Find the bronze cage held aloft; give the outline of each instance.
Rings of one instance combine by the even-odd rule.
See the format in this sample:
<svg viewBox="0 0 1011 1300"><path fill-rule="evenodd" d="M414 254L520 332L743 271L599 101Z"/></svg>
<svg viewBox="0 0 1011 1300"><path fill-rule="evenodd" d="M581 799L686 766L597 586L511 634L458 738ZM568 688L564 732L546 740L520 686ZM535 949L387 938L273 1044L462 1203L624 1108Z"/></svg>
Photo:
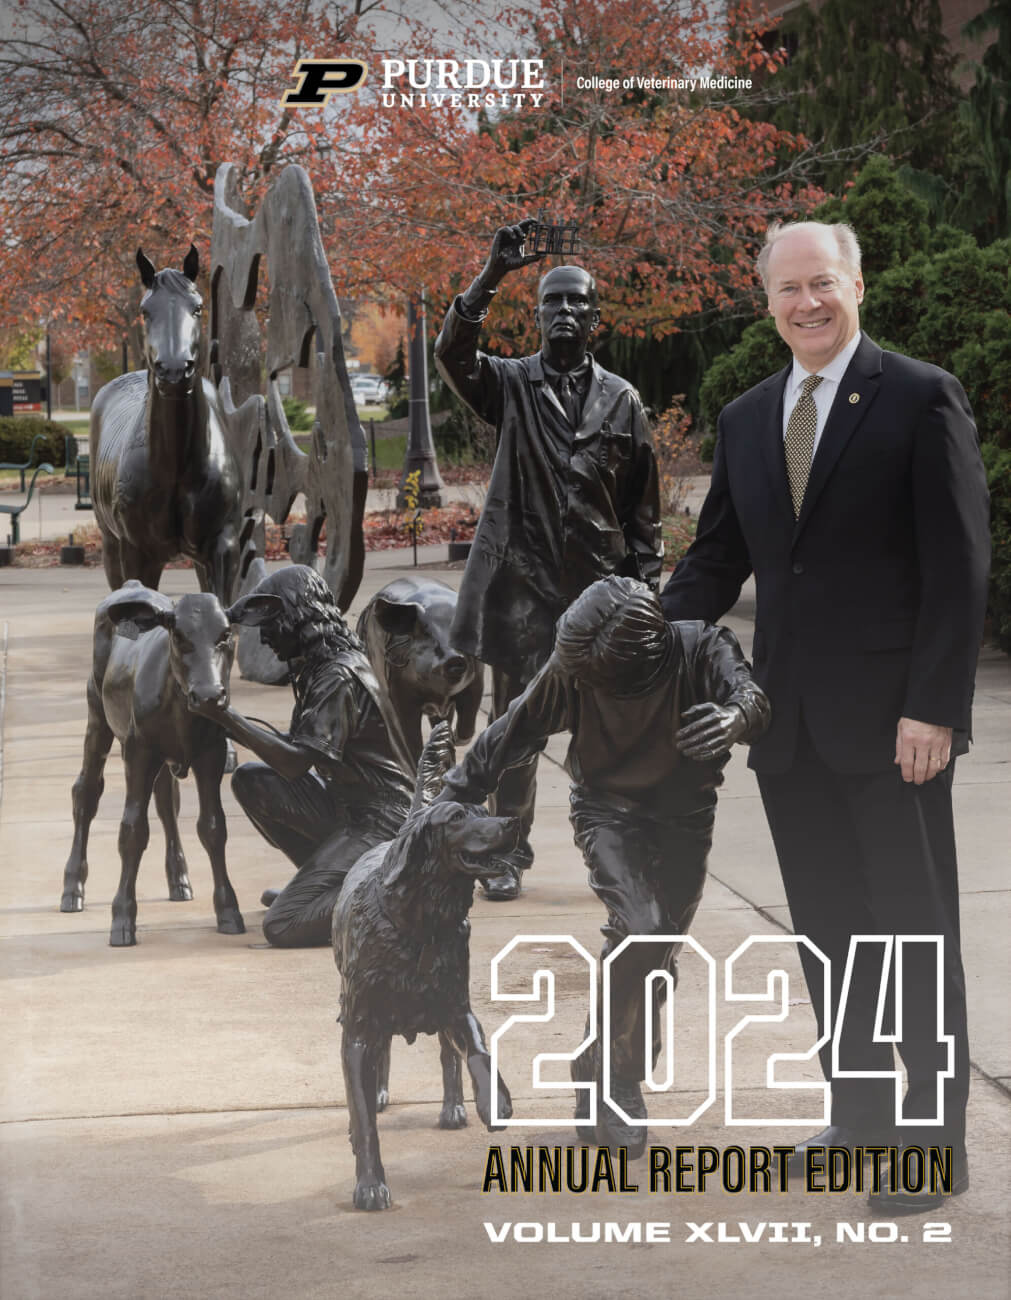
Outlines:
<svg viewBox="0 0 1011 1300"><path fill-rule="evenodd" d="M525 242L527 253L560 254L564 255L577 253L580 240L578 223L574 222L561 224L549 222L542 208L538 213L536 226L530 231Z"/></svg>

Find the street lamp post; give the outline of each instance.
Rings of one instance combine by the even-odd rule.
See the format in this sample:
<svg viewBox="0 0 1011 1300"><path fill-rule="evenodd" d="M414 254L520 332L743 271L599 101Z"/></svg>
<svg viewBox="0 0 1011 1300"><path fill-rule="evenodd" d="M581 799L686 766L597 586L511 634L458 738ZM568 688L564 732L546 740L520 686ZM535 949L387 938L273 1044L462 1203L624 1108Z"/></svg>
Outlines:
<svg viewBox="0 0 1011 1300"><path fill-rule="evenodd" d="M407 316L409 344L409 413L408 436L404 468L397 499L398 508L405 508L404 486L408 475L415 470L421 471L417 505L424 508L441 506L443 484L436 460L432 436L429 409L424 296L423 292L409 299Z"/></svg>

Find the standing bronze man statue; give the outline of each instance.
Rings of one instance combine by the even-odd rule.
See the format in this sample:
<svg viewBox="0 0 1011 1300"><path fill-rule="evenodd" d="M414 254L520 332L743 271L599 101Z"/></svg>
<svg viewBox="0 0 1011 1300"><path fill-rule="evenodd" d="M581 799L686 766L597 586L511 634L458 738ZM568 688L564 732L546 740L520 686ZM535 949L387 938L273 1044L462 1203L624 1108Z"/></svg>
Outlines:
<svg viewBox="0 0 1011 1300"><path fill-rule="evenodd" d="M623 379L601 368L586 350L600 319L594 278L582 267L560 265L541 278L535 320L542 334L539 353L515 360L488 356L476 347L481 327L499 283L509 273L544 257L525 250L525 240L537 223L530 219L496 231L486 265L464 294L453 302L435 346L436 364L447 383L478 416L496 427L497 448L486 500L463 579L451 639L455 649L474 655L492 667L492 719L501 715L551 655L557 618L588 585L611 573L636 578L657 589L661 570L662 550L657 469L644 412L637 391ZM495 813L519 817L524 834L504 873L484 884L489 898L514 898L520 891L520 872L533 862L528 837L533 818L537 755L504 775L495 798Z"/></svg>

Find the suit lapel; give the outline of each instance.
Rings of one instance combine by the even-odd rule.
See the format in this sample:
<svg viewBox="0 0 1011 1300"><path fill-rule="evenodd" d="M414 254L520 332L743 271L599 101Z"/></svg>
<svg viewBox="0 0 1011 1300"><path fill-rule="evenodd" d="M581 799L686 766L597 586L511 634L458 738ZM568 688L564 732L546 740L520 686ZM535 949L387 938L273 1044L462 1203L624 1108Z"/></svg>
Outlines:
<svg viewBox="0 0 1011 1300"><path fill-rule="evenodd" d="M882 365L882 350L864 334L840 382L814 457L800 513L794 532L794 543L805 525L841 454L869 410L879 388Z"/></svg>
<svg viewBox="0 0 1011 1300"><path fill-rule="evenodd" d="M758 419L758 433L763 455L778 506L792 519L793 513L783 446L783 403L785 388L792 366L792 361L779 373L770 377L762 386L761 403Z"/></svg>

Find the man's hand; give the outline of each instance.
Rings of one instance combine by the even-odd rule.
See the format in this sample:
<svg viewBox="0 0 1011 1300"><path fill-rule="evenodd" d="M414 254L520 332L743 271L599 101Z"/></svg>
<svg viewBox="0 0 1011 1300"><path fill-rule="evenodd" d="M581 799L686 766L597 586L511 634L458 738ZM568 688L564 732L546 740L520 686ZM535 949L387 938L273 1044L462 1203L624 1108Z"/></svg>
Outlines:
<svg viewBox="0 0 1011 1300"><path fill-rule="evenodd" d="M746 733L747 723L743 711L736 705L725 707L711 702L696 705L684 712L681 719L683 726L676 734L675 740L678 751L687 757L699 761L712 760L723 756Z"/></svg>
<svg viewBox="0 0 1011 1300"><path fill-rule="evenodd" d="M929 724L902 716L898 722L894 763L901 766L902 780L920 785L933 778L946 767L950 759L952 735L952 728Z"/></svg>
<svg viewBox="0 0 1011 1300"><path fill-rule="evenodd" d="M515 225L501 227L496 231L487 261L479 276L479 280L485 289L493 291L506 274L545 257L546 253L527 253L523 251L526 237L538 225L535 218L527 218Z"/></svg>

